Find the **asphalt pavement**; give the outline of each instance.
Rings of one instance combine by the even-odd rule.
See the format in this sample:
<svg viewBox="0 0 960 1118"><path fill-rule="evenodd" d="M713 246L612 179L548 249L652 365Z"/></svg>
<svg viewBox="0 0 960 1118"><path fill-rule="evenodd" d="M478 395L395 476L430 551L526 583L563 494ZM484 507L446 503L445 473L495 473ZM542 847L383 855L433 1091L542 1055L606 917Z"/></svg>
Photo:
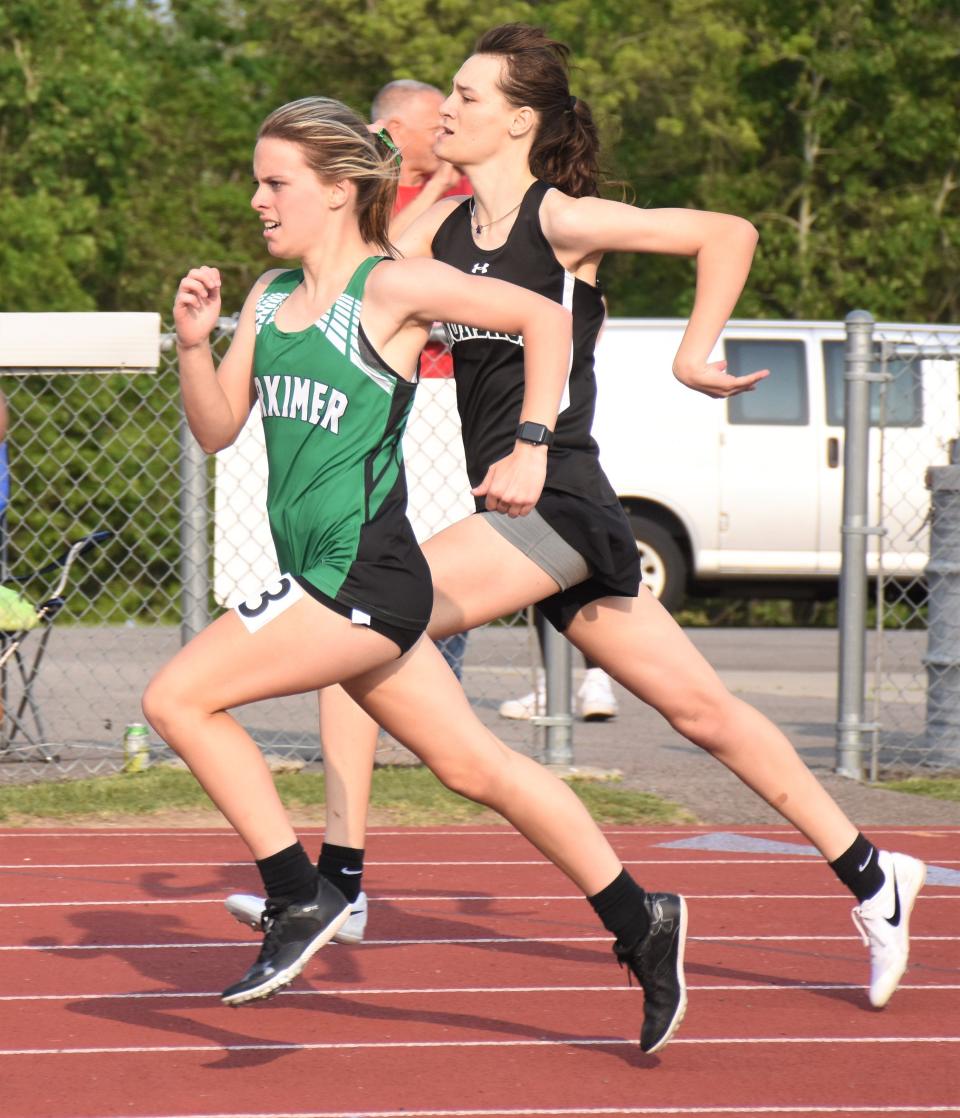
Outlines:
<svg viewBox="0 0 960 1118"><path fill-rule="evenodd" d="M733 692L760 710L786 733L809 766L853 820L861 824L924 825L960 822L960 805L874 788L836 775L837 633L824 629L688 629L687 634ZM151 675L180 645L176 627L58 627L53 630L35 689L47 739L57 744L65 775L78 776L116 769L122 761L123 727L141 719L140 696ZM705 824L776 823L780 817L722 766L671 729L663 718L617 685L620 713L612 722L573 724L574 763L582 767L620 771L627 784L679 803ZM498 717L499 702L528 691L538 652L526 627L489 626L469 635L463 684L480 719L511 746L542 758L544 730ZM237 714L266 751L311 760L318 753L316 699L310 694L253 704ZM892 634L886 655L906 678L923 679L924 632ZM0 781L20 781L60 775L53 766L2 764ZM386 738L378 754L381 764L413 759ZM922 728L924 697L921 691L902 709ZM580 655L574 652L574 690L583 671ZM7 701L9 710L18 682L9 672ZM873 634L868 636L868 664L874 657Z"/></svg>
<svg viewBox="0 0 960 1118"><path fill-rule="evenodd" d="M837 669L837 634L831 630L689 629L688 635L733 693L762 712L786 734L811 770L858 826L960 824L960 805L880 788L836 775ZM615 684L620 712L615 720L603 723L574 722L574 764L619 769L630 786L654 793L684 806L705 824L757 824L781 822L780 816L722 765L674 731L661 716ZM903 654L919 663L926 642L924 633L897 634ZM868 644L868 663L872 658L872 635Z"/></svg>

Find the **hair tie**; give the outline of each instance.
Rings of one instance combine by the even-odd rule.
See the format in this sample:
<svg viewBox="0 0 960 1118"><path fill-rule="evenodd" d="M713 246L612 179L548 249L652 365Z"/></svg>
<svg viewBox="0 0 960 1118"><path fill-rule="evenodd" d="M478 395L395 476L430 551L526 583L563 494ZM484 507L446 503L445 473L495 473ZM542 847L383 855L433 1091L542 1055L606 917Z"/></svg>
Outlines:
<svg viewBox="0 0 960 1118"><path fill-rule="evenodd" d="M575 95L570 95L569 100L568 110L566 111L572 112L574 111L577 103L577 99Z"/></svg>
<svg viewBox="0 0 960 1118"><path fill-rule="evenodd" d="M395 157L397 165L400 166L402 162L402 155L386 128L380 128L375 134L378 139L382 142Z"/></svg>

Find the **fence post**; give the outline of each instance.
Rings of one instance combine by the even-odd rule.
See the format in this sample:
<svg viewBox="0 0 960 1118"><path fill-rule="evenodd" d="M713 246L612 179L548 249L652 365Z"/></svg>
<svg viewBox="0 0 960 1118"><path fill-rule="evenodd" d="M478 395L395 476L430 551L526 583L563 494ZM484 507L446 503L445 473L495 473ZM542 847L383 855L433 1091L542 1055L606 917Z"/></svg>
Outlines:
<svg viewBox="0 0 960 1118"><path fill-rule="evenodd" d="M926 569L928 590L928 642L924 662L928 678L925 745L927 762L954 768L960 764L960 558L960 465L929 467L926 478L927 484L932 493L929 563Z"/></svg>
<svg viewBox="0 0 960 1118"><path fill-rule="evenodd" d="M208 598L210 587L209 561L206 456L190 431L185 415L181 414L179 435L180 491L181 595L181 643L185 644L209 623Z"/></svg>
<svg viewBox="0 0 960 1118"><path fill-rule="evenodd" d="M545 675L546 708L545 717L535 720L546 729L544 756L547 764L570 766L573 762L573 721L571 713L571 695L572 657L570 642L549 623L543 625L544 645L543 651Z"/></svg>
<svg viewBox="0 0 960 1118"><path fill-rule="evenodd" d="M842 551L839 593L839 660L836 771L841 775L859 780L863 778L864 764L862 734L864 730L867 580L866 575L866 546L871 529L868 523L868 507L870 375L873 358L873 318L867 311L857 310L846 315L845 374L845 412Z"/></svg>

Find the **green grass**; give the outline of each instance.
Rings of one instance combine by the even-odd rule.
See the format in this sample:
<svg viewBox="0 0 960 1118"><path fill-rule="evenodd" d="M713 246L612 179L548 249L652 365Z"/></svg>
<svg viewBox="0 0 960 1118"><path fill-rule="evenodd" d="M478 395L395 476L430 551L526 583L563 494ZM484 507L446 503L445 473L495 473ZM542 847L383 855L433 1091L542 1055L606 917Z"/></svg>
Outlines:
<svg viewBox="0 0 960 1118"><path fill-rule="evenodd" d="M121 816L142 816L147 820L154 813L210 811L210 825L221 823L221 818L190 773L160 765L145 772L74 781L0 787L0 821L9 825L31 824L40 820L105 821ZM371 800L373 819L408 826L467 823L489 813L483 807L447 791L428 770L417 765L378 768L374 773ZM679 806L611 782L597 783L580 779L569 782L599 823L673 823L690 821L692 817ZM289 808L315 808L320 821L324 802L324 778L321 772L276 773L274 778L283 803Z"/></svg>
<svg viewBox="0 0 960 1118"><path fill-rule="evenodd" d="M189 773L158 767L143 773L61 782L48 782L0 787L0 820L10 823L42 818L65 819L84 817L106 818L119 814L147 815L156 811L202 809L212 806L196 780Z"/></svg>
<svg viewBox="0 0 960 1118"><path fill-rule="evenodd" d="M695 817L677 804L661 799L654 795L626 788L617 782L597 782L581 779L573 779L567 782L583 801L596 821L606 824L632 824L636 823L667 824L695 821Z"/></svg>
<svg viewBox="0 0 960 1118"><path fill-rule="evenodd" d="M960 802L960 777L946 777L912 778L882 782L881 787L885 789L905 792L953 802Z"/></svg>

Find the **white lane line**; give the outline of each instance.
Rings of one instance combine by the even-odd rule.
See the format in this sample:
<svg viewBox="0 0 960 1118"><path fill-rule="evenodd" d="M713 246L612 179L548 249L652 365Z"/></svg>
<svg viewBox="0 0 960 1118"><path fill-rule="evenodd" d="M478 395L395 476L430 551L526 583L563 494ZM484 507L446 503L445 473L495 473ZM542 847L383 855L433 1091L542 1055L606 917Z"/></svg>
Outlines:
<svg viewBox="0 0 960 1118"><path fill-rule="evenodd" d="M632 988L622 984L613 985L569 986L501 986L478 987L370 988L351 987L336 989L286 989L283 996L306 997L349 997L462 995L572 993L632 993ZM0 1002L140 1001L147 1000L219 999L221 991L155 991L149 992L25 995L0 995ZM862 984L842 983L703 985L687 983L687 990L703 993L727 993L836 991L845 990L859 991L865 988ZM959 991L960 984L901 984L896 991Z"/></svg>
<svg viewBox="0 0 960 1118"><path fill-rule="evenodd" d="M564 944L595 943L611 944L610 935L583 935L585 936L527 937L454 937L395 939L364 939L365 947L422 946L448 945L533 944L559 943ZM256 938L245 941L216 941L159 943L15 945L0 945L0 951L12 952L101 951L113 951L248 948L256 945ZM809 943L834 942L861 944L858 935L827 935L811 933L810 935L763 935L687 936L687 942L700 942L712 944L768 942L786 942ZM911 943L926 942L960 942L960 935L911 935ZM332 942L325 949L341 946Z"/></svg>
<svg viewBox="0 0 960 1118"><path fill-rule="evenodd" d="M39 831L22 828L0 830L0 840L20 838L85 838L99 839L117 837L169 838L220 837L238 841L234 830L214 824L208 828L188 830L176 828L161 828L141 830L122 830L109 827L55 831ZM506 825L499 828L465 830L456 828L433 830L423 830L415 828L387 829L370 828L367 833L371 837L402 837L413 838L441 836L445 838L471 837L487 837L523 839L518 832ZM604 834L620 837L647 836L706 835L728 831L730 827L698 828L664 826L656 828L633 827L625 828L604 828ZM869 827L870 834L888 834L934 838L960 834L960 827L935 824L928 826ZM747 827L737 826L737 833L751 835L788 835L798 839L798 833L794 828L773 826ZM298 832L308 837L324 835L324 828L305 828Z"/></svg>
<svg viewBox="0 0 960 1118"><path fill-rule="evenodd" d="M211 839L225 839L240 842L235 832L228 828L214 827L198 830L165 829L134 831L115 830L108 827L88 830L48 831L12 830L0 831L0 843L7 839L84 839L101 840L111 838L177 839L201 837ZM406 837L415 839L436 837L499 838L524 839L518 832L506 826L498 830L428 830L404 829L389 831L368 829L368 837ZM652 830L636 829L615 831L605 830L605 834L617 836L649 836L700 835L714 833L697 829L671 828L667 830ZM324 828L311 829L298 829L298 835L309 838L324 837ZM787 830L763 832L773 834L791 834L796 836L799 832ZM739 829L739 833L750 834L747 830ZM874 827L870 833L879 833ZM932 835L932 831L923 833Z"/></svg>
<svg viewBox="0 0 960 1118"><path fill-rule="evenodd" d="M112 862L44 863L26 859L17 863L0 864L0 871L26 869L49 869L53 870L115 868L152 869L197 868L219 869L241 867L252 868L252 861L142 862ZM798 857L772 857L761 855L738 858L623 859L621 864L633 866L723 866L738 865L761 866L792 865L823 869L823 861L802 853ZM553 869L552 863L545 859L515 860L510 859L472 860L430 860L414 859L390 861L364 861L364 871L380 867L504 866L530 866ZM960 865L960 859L938 859L937 865Z"/></svg>
<svg viewBox="0 0 960 1118"><path fill-rule="evenodd" d="M76 901L52 901L42 900L0 903L0 909L71 908L84 907L108 908L129 906L142 907L150 906L222 904L223 897L211 898L119 899L92 899ZM445 902L453 903L472 902L583 902L583 895L498 895L484 894L462 895L449 894L431 895L377 895L374 899L378 902L413 904ZM736 894L697 894L684 891L684 897L689 901L762 901L766 900L793 901L830 900L853 904L853 898L846 893L799 894L740 893ZM921 893L917 900L925 902L936 900L960 900L960 893L935 894Z"/></svg>
<svg viewBox="0 0 960 1118"><path fill-rule="evenodd" d="M0 1048L0 1056L33 1056L155 1054L181 1054L190 1052L309 1051L352 1051L359 1050L479 1048L610 1047L638 1047L635 1038L594 1037L582 1038L505 1040L332 1042L272 1043L232 1045L222 1044L65 1047L61 1048ZM960 1044L960 1036L832 1036L807 1037L749 1037L681 1038L672 1040L670 1045L743 1046L780 1045L926 1045L943 1046Z"/></svg>
<svg viewBox="0 0 960 1118"><path fill-rule="evenodd" d="M960 1114L960 1105L921 1105L845 1106L832 1104L828 1105L781 1106L735 1106L604 1107L496 1109L417 1109L416 1114L420 1118L582 1118L594 1116L636 1116L655 1118L662 1116L699 1116L802 1115L864 1115L868 1118L884 1115ZM389 1110L364 1111L254 1112L242 1113L235 1111L219 1114L186 1114L154 1116L148 1118L410 1118L412 1111L408 1109L400 1111Z"/></svg>

